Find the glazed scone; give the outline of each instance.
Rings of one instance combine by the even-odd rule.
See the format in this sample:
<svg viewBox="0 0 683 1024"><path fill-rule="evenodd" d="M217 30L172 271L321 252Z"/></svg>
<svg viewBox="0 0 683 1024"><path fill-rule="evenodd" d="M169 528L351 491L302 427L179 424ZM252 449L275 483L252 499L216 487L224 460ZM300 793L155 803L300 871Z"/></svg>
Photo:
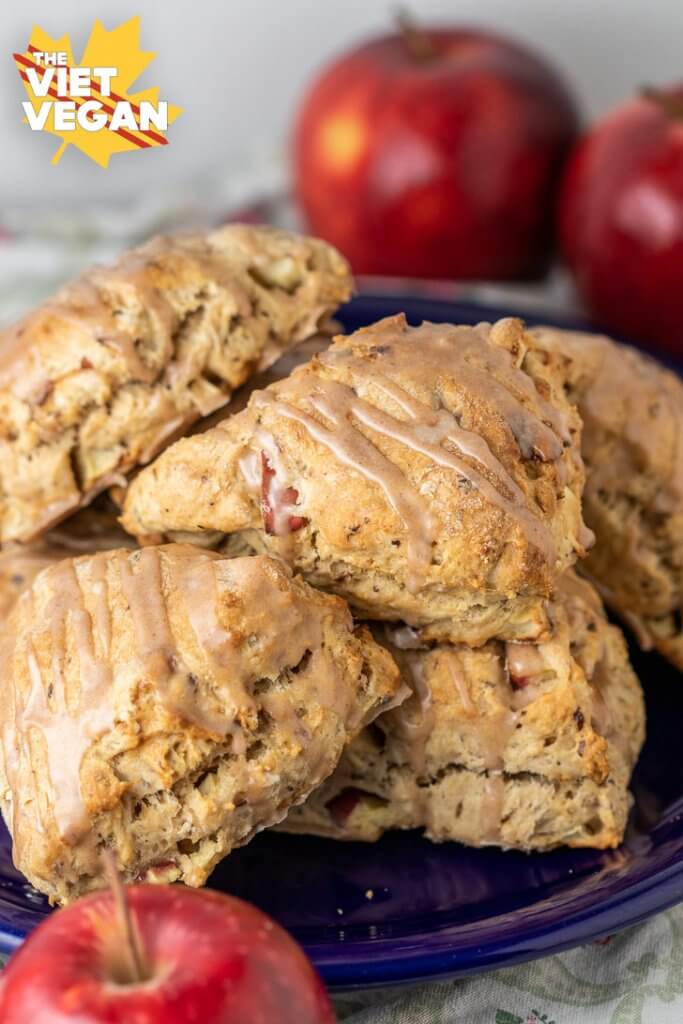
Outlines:
<svg viewBox="0 0 683 1024"><path fill-rule="evenodd" d="M247 408L206 433L177 442L138 477L129 490L121 522L138 537L180 531L189 536L236 534L254 548L281 556L313 584L347 597L359 615L375 619L402 620L423 629L423 636L478 645L495 636L511 639L538 638L547 631L546 603L558 575L571 565L589 539L581 521L580 498L583 483L578 416L563 395L551 357L536 345L517 320L467 327L428 323L413 329L398 315L343 338L282 381L252 395Z"/></svg>
<svg viewBox="0 0 683 1024"><path fill-rule="evenodd" d="M334 775L301 807L292 810L281 828L347 839L375 841L386 829L422 827L434 841L455 840L474 846L493 845L524 850L544 850L559 846L610 848L621 843L631 801L627 786L644 737L644 707L640 686L630 666L621 631L607 623L597 595L587 582L569 573L561 583L553 610L555 629L552 639L539 645L490 643L479 650L444 643L428 649L405 649L415 638L408 628L389 630L386 636L414 696L398 709L387 712L351 743Z"/></svg>
<svg viewBox="0 0 683 1024"><path fill-rule="evenodd" d="M567 396L577 404L584 424L582 451L586 469L584 508L585 521L596 534L596 545L581 568L599 585L606 603L632 628L642 648L655 647L683 670L683 383L679 377L645 355L600 336L538 328L532 332L544 346L565 357Z"/></svg>
<svg viewBox="0 0 683 1024"><path fill-rule="evenodd" d="M0 803L13 839L14 862L36 888L62 903L104 883L101 850L112 849L123 878L203 883L218 860L262 828L279 820L333 770L347 741L400 693L399 671L388 653L376 644L364 626L355 629L346 604L292 577L283 564L264 556L230 560L187 545L108 552L63 561L41 572L15 605L2 638Z"/></svg>
<svg viewBox="0 0 683 1024"><path fill-rule="evenodd" d="M328 244L270 228L230 225L204 235L158 238L123 256L113 267L94 267L38 309L0 335L0 541L29 541L113 483L125 484L125 473L145 462L194 422L222 405L250 373L275 361L283 351L310 335L351 292L351 276L345 260Z"/></svg>

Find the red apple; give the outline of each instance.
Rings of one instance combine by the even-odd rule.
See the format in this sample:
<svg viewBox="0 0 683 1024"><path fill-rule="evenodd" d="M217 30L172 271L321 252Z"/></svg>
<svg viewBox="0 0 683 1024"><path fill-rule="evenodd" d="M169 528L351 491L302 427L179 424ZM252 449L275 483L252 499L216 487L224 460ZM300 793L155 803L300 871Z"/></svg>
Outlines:
<svg viewBox="0 0 683 1024"><path fill-rule="evenodd" d="M576 131L576 117L571 99L553 70L534 54L504 38L481 31L458 28L419 29L404 25L402 32L372 41L335 61L312 86L299 112L294 135L294 170L296 194L311 230L341 248L357 272L440 278L506 279L538 275L547 263L557 178Z"/></svg>
<svg viewBox="0 0 683 1024"><path fill-rule="evenodd" d="M670 90L648 93L621 106L597 124L578 145L565 173L559 210L559 223L562 252L575 276L577 287L590 314L607 329L678 352L683 352L683 108L683 85Z"/></svg>
<svg viewBox="0 0 683 1024"><path fill-rule="evenodd" d="M273 535L284 535L298 530L307 524L308 520L304 517L289 514L296 505L299 497L297 490L291 486L283 485L278 481L276 469L272 466L266 452L261 452L261 459L262 478L261 483L261 507L263 520L266 533Z"/></svg>
<svg viewBox="0 0 683 1024"><path fill-rule="evenodd" d="M88 896L48 917L11 958L2 978L0 993L0 1019L3 1024L187 1024L333 1024L335 1018L321 981L297 944L275 923L251 905L209 890L193 890L178 886L139 885L127 889L127 925L122 925L112 893L105 890Z"/></svg>

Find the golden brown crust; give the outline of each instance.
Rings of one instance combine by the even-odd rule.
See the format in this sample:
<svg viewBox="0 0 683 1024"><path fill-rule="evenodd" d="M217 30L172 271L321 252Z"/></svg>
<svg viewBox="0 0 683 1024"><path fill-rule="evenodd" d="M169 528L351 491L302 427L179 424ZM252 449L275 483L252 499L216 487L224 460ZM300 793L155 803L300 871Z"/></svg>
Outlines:
<svg viewBox="0 0 683 1024"><path fill-rule="evenodd" d="M271 366L252 375L231 397L228 403L211 415L197 422L189 433L194 434L203 433L233 416L246 408L253 393L263 389L287 376L294 370L328 348L335 336L339 336L342 332L339 324L331 320L320 331L289 349Z"/></svg>
<svg viewBox="0 0 683 1024"><path fill-rule="evenodd" d="M579 420L562 393L553 358L534 343L517 320L472 328L425 324L411 329L400 315L335 341L331 348L284 380L252 396L247 409L204 434L178 442L135 480L126 501L122 523L133 535L237 533L256 549L280 555L313 583L345 596L362 616L406 621L423 629L423 636L479 644L496 635L515 640L542 636L547 627L545 600L551 595L557 575L570 566L586 541L579 512L583 473L579 452Z"/></svg>
<svg viewBox="0 0 683 1024"><path fill-rule="evenodd" d="M202 416L221 406L253 370L272 364L284 350L316 331L318 323L351 294L349 267L334 249L322 242L263 227L231 225L202 236L157 238L124 256L113 267L94 267L0 337L0 541L30 540L114 482L125 483L124 473L145 462Z"/></svg>
<svg viewBox="0 0 683 1024"><path fill-rule="evenodd" d="M683 393L682 379L645 355L601 336L539 328L532 331L542 344L564 358L567 396L577 404L584 423L582 450L586 471L583 511L588 525L596 533L596 544L581 568L599 585L606 601L624 620L644 648L654 647L683 669Z"/></svg>
<svg viewBox="0 0 683 1024"><path fill-rule="evenodd" d="M103 883L101 849L113 849L124 878L177 879L201 885L218 860L261 828L278 820L332 771L347 740L395 698L399 683L397 667L364 629L355 630L345 603L317 592L289 574L281 563L262 557L230 560L183 545L134 551L118 551L66 560L43 571L14 606L3 640L0 777L2 810L13 836L15 864L37 888L61 902Z"/></svg>
<svg viewBox="0 0 683 1024"><path fill-rule="evenodd" d="M414 692L412 699L382 716L349 745L334 775L301 807L293 809L281 828L347 839L375 840L387 829L423 827L432 840L458 840L470 844L544 850L561 844L609 848L621 843L629 807L628 780L644 738L644 706L639 684L629 665L620 630L608 624L595 591L570 573L563 579L553 611L555 630L552 639L538 646L492 643L478 650L442 644L427 650L396 650L395 641L406 643L405 630L394 633L391 648Z"/></svg>

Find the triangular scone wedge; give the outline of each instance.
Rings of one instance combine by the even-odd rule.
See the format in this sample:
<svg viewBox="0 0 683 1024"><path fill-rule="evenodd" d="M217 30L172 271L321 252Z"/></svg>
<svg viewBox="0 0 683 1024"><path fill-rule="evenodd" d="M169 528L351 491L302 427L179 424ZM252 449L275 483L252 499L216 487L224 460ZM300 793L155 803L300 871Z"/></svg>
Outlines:
<svg viewBox="0 0 683 1024"><path fill-rule="evenodd" d="M595 590L570 573L561 582L553 610L554 636L541 645L491 643L477 650L458 645L438 644L430 648L410 648L415 638L409 629L387 631L383 638L395 655L414 696L400 707L382 716L351 743L332 777L302 806L293 810L281 827L286 831L307 832L341 839L373 841L388 829L421 827L434 841L455 840L474 846L493 845L524 850L546 850L558 846L613 848L622 841L631 801L627 786L644 738L644 704L640 686L629 663L625 642L618 628L608 624Z"/></svg>
<svg viewBox="0 0 683 1024"><path fill-rule="evenodd" d="M430 636L478 645L495 636L513 640L541 637L549 628L545 607L556 580L591 540L581 521L580 498L583 485L579 417L564 397L552 359L514 319L468 327L426 323L414 329L399 315L337 340L327 351L263 391L252 395L247 409L202 435L179 441L133 482L125 505L123 526L136 536L174 533L215 542L217 534L239 535L256 549L280 555L314 584L347 597L358 613L371 618L406 621Z"/></svg>
<svg viewBox="0 0 683 1024"><path fill-rule="evenodd" d="M1 738L0 779L2 811L12 835L14 862L36 888L62 903L105 883L102 850L112 850L123 878L202 884L220 858L264 827L277 822L332 772L347 742L370 720L402 695L397 665L363 627L355 627L345 602L314 590L272 558L254 557L230 560L189 546L114 551L63 561L43 571L16 603L3 637L0 713Z"/></svg>
<svg viewBox="0 0 683 1024"><path fill-rule="evenodd" d="M0 541L30 540L114 483L125 486L125 473L149 460L191 424L221 406L252 372L270 365L284 351L309 336L350 295L352 283L348 264L326 243L266 227L230 225L202 235L158 238L123 256L114 266L93 268L0 336Z"/></svg>
<svg viewBox="0 0 683 1024"><path fill-rule="evenodd" d="M565 359L568 396L576 403L584 424L582 451L587 473L583 507L586 521L596 536L596 545L581 568L599 585L606 603L621 617L644 649L655 648L683 670L683 382L680 377L643 353L600 336L539 326L532 331L541 344Z"/></svg>

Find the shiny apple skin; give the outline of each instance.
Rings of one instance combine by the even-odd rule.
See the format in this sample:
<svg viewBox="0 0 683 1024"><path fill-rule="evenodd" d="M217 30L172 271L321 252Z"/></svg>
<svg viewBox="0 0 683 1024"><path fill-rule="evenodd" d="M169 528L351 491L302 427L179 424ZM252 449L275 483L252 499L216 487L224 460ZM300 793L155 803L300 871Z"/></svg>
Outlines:
<svg viewBox="0 0 683 1024"><path fill-rule="evenodd" d="M676 353L683 354L683 87L669 94L680 96L682 117L674 117L651 99L639 98L627 103L600 121L578 145L566 169L559 207L559 233L563 255L571 269L580 295L590 315L604 328Z"/></svg>
<svg viewBox="0 0 683 1024"><path fill-rule="evenodd" d="M112 964L122 947L110 892L97 892L48 917L13 955L3 975L0 991L0 1020L5 1024L187 1024L333 1024L335 1018L321 981L297 944L276 924L250 904L207 890L193 890L178 886L137 885L127 890L128 900L153 972L152 980L139 984L117 984L111 980Z"/></svg>
<svg viewBox="0 0 683 1024"><path fill-rule="evenodd" d="M420 62L400 34L375 40L337 60L311 87L298 114L292 146L296 195L310 230L340 247L358 273L453 279L509 279L536 277L546 267L550 253L554 201L560 171L576 134L577 118L571 99L555 73L535 55L502 38L475 30L435 29L426 32L436 56Z"/></svg>

